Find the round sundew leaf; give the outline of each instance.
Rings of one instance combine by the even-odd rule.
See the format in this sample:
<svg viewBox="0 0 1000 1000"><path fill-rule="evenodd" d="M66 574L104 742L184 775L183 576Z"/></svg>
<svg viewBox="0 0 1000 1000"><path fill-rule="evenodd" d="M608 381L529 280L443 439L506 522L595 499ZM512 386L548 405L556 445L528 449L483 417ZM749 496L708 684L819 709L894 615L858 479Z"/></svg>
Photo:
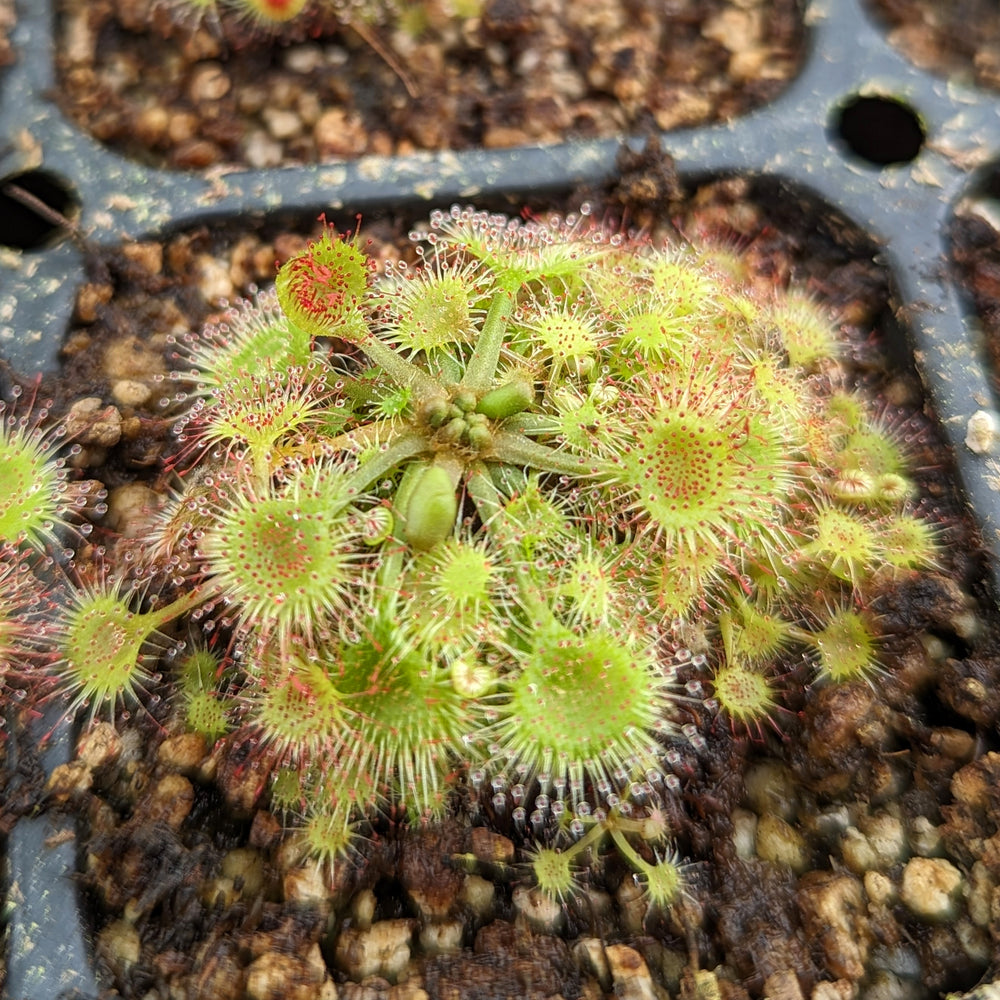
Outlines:
<svg viewBox="0 0 1000 1000"><path fill-rule="evenodd" d="M678 317L668 312L636 310L620 321L620 345L619 350L627 352L636 351L647 361L661 363L667 358L673 355L678 345L689 332L689 325L684 317Z"/></svg>
<svg viewBox="0 0 1000 1000"><path fill-rule="evenodd" d="M308 811L297 832L298 838L307 855L320 861L333 862L340 858L346 858L357 835L351 818L352 810L349 803L338 802L333 804L316 804Z"/></svg>
<svg viewBox="0 0 1000 1000"><path fill-rule="evenodd" d="M260 732L262 742L272 748L280 758L306 765L327 755L338 743L344 724L345 711L341 695L321 664L310 657L308 650L294 645L283 655L275 645L268 644L258 650L260 680L252 689L249 703L248 722Z"/></svg>
<svg viewBox="0 0 1000 1000"><path fill-rule="evenodd" d="M257 362L257 373L245 372L214 387L194 426L194 433L207 444L221 443L230 446L235 442L246 446L259 465L266 467L273 451L281 442L290 440L309 431L316 433L324 423L329 424L330 411L324 408L328 401L325 373L321 366L314 363L305 368L291 367L284 370L273 370L268 362Z"/></svg>
<svg viewBox="0 0 1000 1000"><path fill-rule="evenodd" d="M229 730L228 703L212 690L190 692L185 699L184 719L188 729L203 736L210 742L214 742L223 736Z"/></svg>
<svg viewBox="0 0 1000 1000"><path fill-rule="evenodd" d="M680 894L684 884L683 873L676 856L671 855L667 857L659 859L653 864L643 864L640 869L639 876L645 887L645 896L651 906L663 908L672 905Z"/></svg>
<svg viewBox="0 0 1000 1000"><path fill-rule="evenodd" d="M906 465L901 449L889 432L872 424L851 431L847 436L843 446L834 459L837 469L858 469L874 478L889 474L900 475L904 472Z"/></svg>
<svg viewBox="0 0 1000 1000"><path fill-rule="evenodd" d="M0 427L0 543L16 544L25 539L36 548L43 548L52 537L53 526L61 521L66 504L65 480L61 469L32 433L18 430L12 432Z"/></svg>
<svg viewBox="0 0 1000 1000"><path fill-rule="evenodd" d="M179 691L184 708L184 718L189 729L201 734L211 741L215 741L227 732L229 726L228 713L230 705L217 689L217 677L221 671L221 660L206 650L196 650L183 660L178 673Z"/></svg>
<svg viewBox="0 0 1000 1000"><path fill-rule="evenodd" d="M452 536L415 559L407 576L407 589L412 591L412 599L407 606L412 631L438 649L445 647L465 653L488 635L497 633L500 627L497 616L501 572L486 548Z"/></svg>
<svg viewBox="0 0 1000 1000"><path fill-rule="evenodd" d="M720 667L716 672L712 681L715 698L721 710L736 724L758 730L762 723L771 717L777 705L773 686L766 676L758 669L735 662Z"/></svg>
<svg viewBox="0 0 1000 1000"><path fill-rule="evenodd" d="M579 634L557 623L538 627L530 636L531 646L519 664L520 670L510 683L509 700L501 707L496 739L505 754L535 773L544 770L554 774L571 774L588 771L606 775L621 767L631 772L637 767L647 768L655 758L654 731L661 725L667 699L652 650L639 649L624 636L600 627Z"/></svg>
<svg viewBox="0 0 1000 1000"><path fill-rule="evenodd" d="M637 381L632 390L636 413L627 421L622 417L614 437L622 443L605 461L608 483L628 491L622 499L642 517L643 527L662 540L666 547L689 551L721 543L730 551L730 560L738 556L746 563L773 561L775 545L785 548L784 529L798 482L798 440L790 440L782 420L768 414L739 358L722 356L717 358L671 359L664 370Z"/></svg>
<svg viewBox="0 0 1000 1000"><path fill-rule="evenodd" d="M0 544L0 684L2 684L3 671L11 660L23 657L34 649L38 641L36 630L22 614L38 608L42 593L42 585L27 569L27 564L13 548Z"/></svg>
<svg viewBox="0 0 1000 1000"><path fill-rule="evenodd" d="M291 323L280 307L274 289L270 289L249 300L238 303L219 323L207 326L199 336L186 338L177 344L177 358L195 366L201 374L199 380L207 386L219 386L250 373L259 373L263 359L274 372L285 372L292 367L305 368L316 362L312 349L312 336Z"/></svg>
<svg viewBox="0 0 1000 1000"><path fill-rule="evenodd" d="M371 268L368 256L351 241L343 240L328 230L305 251L289 259L278 271L275 287L279 303L292 324L314 337L334 336L359 345L371 337L362 312L362 304L367 291Z"/></svg>
<svg viewBox="0 0 1000 1000"><path fill-rule="evenodd" d="M528 330L530 340L540 342L553 357L561 359L576 358L592 354L595 349L595 329L581 317L570 313L554 312L534 318Z"/></svg>
<svg viewBox="0 0 1000 1000"><path fill-rule="evenodd" d="M82 589L73 595L69 604L56 612L54 648L57 658L54 672L60 689L70 696L72 709L89 704L92 716L123 702L135 701L151 678L144 662L144 656L161 636L157 629L174 615L170 612L179 605L190 606L186 598L152 612L141 613L132 610L130 598L121 596L115 586L105 589Z"/></svg>
<svg viewBox="0 0 1000 1000"><path fill-rule="evenodd" d="M741 596L736 596L732 602L736 614L734 624L731 653L735 657L757 663L772 657L788 644L791 638L790 625L778 612L767 610Z"/></svg>
<svg viewBox="0 0 1000 1000"><path fill-rule="evenodd" d="M775 442L751 432L751 416L734 407L720 410L712 402L679 398L670 405L661 406L637 428L632 446L614 461L614 478L635 492L637 505L668 540L689 548L710 535L754 538L764 532L771 535L787 503L792 474L791 460L778 452Z"/></svg>
<svg viewBox="0 0 1000 1000"><path fill-rule="evenodd" d="M400 311L392 334L398 345L414 352L429 351L449 345L470 342L474 335L470 289L460 276L448 273L438 274L427 271L403 283L398 294L399 301L392 304Z"/></svg>
<svg viewBox="0 0 1000 1000"><path fill-rule="evenodd" d="M867 520L861 515L830 505L821 508L816 515L815 538L804 547L804 553L837 577L853 583L870 575L875 569L878 541L877 522Z"/></svg>
<svg viewBox="0 0 1000 1000"><path fill-rule="evenodd" d="M836 682L866 679L878 669L875 654L875 639L862 615L850 609L838 609L832 613L821 629L810 636L810 640L816 649L819 657L819 675Z"/></svg>
<svg viewBox="0 0 1000 1000"><path fill-rule="evenodd" d="M528 860L532 876L540 891L549 897L561 901L574 896L579 888L578 876L579 872L577 866L573 864L575 854L570 851L562 852L554 848L538 847L529 853Z"/></svg>
<svg viewBox="0 0 1000 1000"><path fill-rule="evenodd" d="M308 0L236 0L238 7L252 17L266 23L278 24L292 19L300 14L306 7Z"/></svg>
<svg viewBox="0 0 1000 1000"><path fill-rule="evenodd" d="M838 352L837 333L828 315L808 294L799 291L789 290L769 304L760 318L765 326L777 330L791 365L808 371L814 369L822 362L835 357Z"/></svg>
<svg viewBox="0 0 1000 1000"><path fill-rule="evenodd" d="M452 754L460 752L463 737L474 728L469 704L452 682L450 671L435 662L390 620L379 619L367 623L352 640L324 651L326 669L333 684L342 695L347 712L343 738L358 766L369 772L374 786L420 813L437 813L443 806L446 778L453 765Z"/></svg>
<svg viewBox="0 0 1000 1000"><path fill-rule="evenodd" d="M912 570L934 566L938 553L937 534L933 526L926 521L911 514L903 513L891 517L881 528L878 538L879 548L886 563L895 570Z"/></svg>
<svg viewBox="0 0 1000 1000"><path fill-rule="evenodd" d="M335 469L319 467L309 476L294 479L282 492L269 490L259 497L250 491L235 495L200 542L199 551L216 586L239 610L244 622L285 627L296 626L308 630L345 607L355 576L362 525L347 512L351 495L344 485L346 475Z"/></svg>

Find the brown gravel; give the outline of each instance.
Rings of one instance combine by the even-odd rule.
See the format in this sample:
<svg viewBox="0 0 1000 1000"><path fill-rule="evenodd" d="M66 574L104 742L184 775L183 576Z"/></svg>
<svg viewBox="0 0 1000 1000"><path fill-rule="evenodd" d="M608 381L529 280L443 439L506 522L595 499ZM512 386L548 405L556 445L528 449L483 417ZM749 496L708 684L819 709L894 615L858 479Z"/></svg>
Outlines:
<svg viewBox="0 0 1000 1000"><path fill-rule="evenodd" d="M962 79L990 89L1000 89L1000 9L994 0L960 0L944 3L939 0L870 0L871 7L890 29L889 40L919 67Z"/></svg>
<svg viewBox="0 0 1000 1000"><path fill-rule="evenodd" d="M16 13L13 0L0 0L0 68L11 64L15 60L9 37L16 20Z"/></svg>
<svg viewBox="0 0 1000 1000"><path fill-rule="evenodd" d="M152 18L153 0L62 0L59 64L63 104L70 115L100 140L142 161L183 169L200 169L223 163L262 167L368 154L400 154L422 149L490 148L674 128L731 118L773 98L794 74L801 60L804 32L798 0L483 0L475 16L457 17L446 2L411 3L379 26L359 28L342 25L328 15L318 16L290 39L249 35L236 29L225 38L203 26L195 31L170 30L163 17ZM155 19L170 36L146 27Z"/></svg>
<svg viewBox="0 0 1000 1000"><path fill-rule="evenodd" d="M1000 392L1000 176L995 172L977 196L962 201L957 208L951 232L953 258L983 332L982 342L989 362L992 366L995 385Z"/></svg>

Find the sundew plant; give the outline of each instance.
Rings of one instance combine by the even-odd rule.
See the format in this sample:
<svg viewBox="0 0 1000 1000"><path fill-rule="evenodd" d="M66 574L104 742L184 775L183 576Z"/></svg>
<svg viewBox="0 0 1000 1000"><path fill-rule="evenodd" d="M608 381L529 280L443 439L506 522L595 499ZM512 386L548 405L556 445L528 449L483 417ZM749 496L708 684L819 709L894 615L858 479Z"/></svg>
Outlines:
<svg viewBox="0 0 1000 1000"><path fill-rule="evenodd" d="M274 769L273 800L302 816L302 844L320 858L344 853L366 819L390 805L421 821L443 815L455 784L494 789L499 809L513 787L551 811L572 847L559 853L542 844L528 858L540 888L558 898L573 891L575 857L605 839L631 865L656 904L668 904L680 889L680 871L658 803L663 752L683 696L674 674L692 634L704 637L697 659L725 725L757 735L782 702L781 659L795 649L813 660L816 684L871 678L878 669L876 624L866 610L880 589L934 561L933 529L911 512L906 458L892 434L845 388L831 318L800 291L751 291L732 255L607 231L586 214L526 222L460 207L435 214L414 239L417 264L375 264L358 238L330 231L280 268L275 287L177 346L176 377L186 388L178 489L158 513L141 562L177 596L147 612L120 584L89 589L72 602L60 627L59 682L75 702L97 713L137 695L147 674L141 655L172 620L232 636L224 657L197 652L174 673L187 724L214 740L233 730L251 734ZM119 636L102 673L99 644L80 645L98 633Z"/></svg>

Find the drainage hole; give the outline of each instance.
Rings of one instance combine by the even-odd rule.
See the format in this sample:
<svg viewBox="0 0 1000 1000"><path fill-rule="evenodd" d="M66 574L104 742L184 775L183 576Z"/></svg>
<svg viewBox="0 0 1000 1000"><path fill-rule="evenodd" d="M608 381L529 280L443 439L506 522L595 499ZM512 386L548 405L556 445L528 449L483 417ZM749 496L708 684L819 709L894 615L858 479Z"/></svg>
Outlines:
<svg viewBox="0 0 1000 1000"><path fill-rule="evenodd" d="M71 224L79 209L79 202L67 183L52 173L41 170L31 170L0 178L0 246L23 250L32 250L50 245L67 233L67 223Z"/></svg>
<svg viewBox="0 0 1000 1000"><path fill-rule="evenodd" d="M878 166L910 162L918 155L926 137L917 114L902 101L884 97L855 97L840 107L834 130L854 155L873 165Z"/></svg>

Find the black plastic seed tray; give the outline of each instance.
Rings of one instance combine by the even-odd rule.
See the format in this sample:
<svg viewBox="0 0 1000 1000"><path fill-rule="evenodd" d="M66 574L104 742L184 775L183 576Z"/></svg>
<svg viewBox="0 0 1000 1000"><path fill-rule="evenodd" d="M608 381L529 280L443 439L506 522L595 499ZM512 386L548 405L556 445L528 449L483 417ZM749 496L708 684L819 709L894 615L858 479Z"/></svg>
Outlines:
<svg viewBox="0 0 1000 1000"><path fill-rule="evenodd" d="M917 69L893 48L857 0L818 0L807 4L808 49L801 74L772 104L727 124L673 132L661 137L684 180L731 174L772 177L790 192L807 192L846 216L877 243L893 275L902 324L912 339L900 348L912 353L956 456L962 484L990 551L1000 555L1000 495L991 483L990 458L1000 447L1000 414L967 305L953 279L947 241L951 215L960 199L985 197L988 179L1000 166L1000 95L967 88ZM614 176L619 139L552 146L439 153L203 175L147 168L110 152L65 119L55 102L53 0L19 0L13 41L17 62L0 74L0 244L24 246L11 234L46 226L3 191L5 182L15 181L58 210L78 209L78 225L92 243L110 245L220 220L328 213L414 210L498 198L535 202L583 185L597 186ZM97 996L99 989L78 911L73 873L77 863L70 820L50 815L17 823L7 842L7 995L15 1000ZM71 240L45 241L33 249L0 252L0 354L21 372L53 370L71 317L76 286L84 280L83 255ZM67 756L69 740L48 748L42 762L49 770Z"/></svg>

